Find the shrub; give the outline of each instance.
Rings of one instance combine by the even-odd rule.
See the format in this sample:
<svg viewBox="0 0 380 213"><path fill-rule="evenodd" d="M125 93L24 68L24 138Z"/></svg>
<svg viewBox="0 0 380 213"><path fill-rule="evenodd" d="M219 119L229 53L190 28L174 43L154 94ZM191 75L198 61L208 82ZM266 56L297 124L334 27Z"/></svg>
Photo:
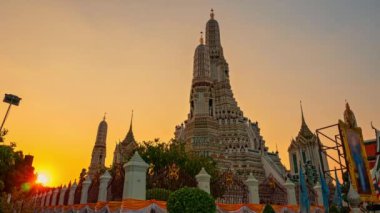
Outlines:
<svg viewBox="0 0 380 213"><path fill-rule="evenodd" d="M211 213L216 212L216 208L215 201L209 194L197 188L192 188L184 187L170 194L167 204L167 209L169 213Z"/></svg>
<svg viewBox="0 0 380 213"><path fill-rule="evenodd" d="M171 191L166 189L160 188L151 188L153 189L148 189L146 193L146 199L149 200L154 199L156 200L167 201L171 193Z"/></svg>
<svg viewBox="0 0 380 213"><path fill-rule="evenodd" d="M264 209L263 212L264 213L275 213L275 212L271 205L270 204L266 204Z"/></svg>

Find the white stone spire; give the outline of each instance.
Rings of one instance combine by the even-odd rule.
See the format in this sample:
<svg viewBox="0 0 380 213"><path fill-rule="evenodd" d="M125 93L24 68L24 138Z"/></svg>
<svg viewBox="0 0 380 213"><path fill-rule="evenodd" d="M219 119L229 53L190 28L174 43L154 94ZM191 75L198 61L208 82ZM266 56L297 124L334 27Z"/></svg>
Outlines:
<svg viewBox="0 0 380 213"><path fill-rule="evenodd" d="M210 58L209 53L208 46L204 45L203 42L203 32L201 32L200 44L197 47L194 54L193 73L193 85L205 82L211 83L210 62Z"/></svg>
<svg viewBox="0 0 380 213"><path fill-rule="evenodd" d="M104 114L103 120L99 123L95 144L92 153L91 162L89 168L89 174L91 177L97 172L101 169L105 167L106 149L106 141L108 125L106 121L105 120L106 118Z"/></svg>
<svg viewBox="0 0 380 213"><path fill-rule="evenodd" d="M103 119L99 124L97 134L95 145L97 146L101 146L105 147L106 145L106 141L108 125L106 121L106 112L103 117Z"/></svg>
<svg viewBox="0 0 380 213"><path fill-rule="evenodd" d="M214 18L214 13L213 9L211 9L210 18L206 25L206 44L211 47L216 46L221 46L220 37L219 25L217 21Z"/></svg>

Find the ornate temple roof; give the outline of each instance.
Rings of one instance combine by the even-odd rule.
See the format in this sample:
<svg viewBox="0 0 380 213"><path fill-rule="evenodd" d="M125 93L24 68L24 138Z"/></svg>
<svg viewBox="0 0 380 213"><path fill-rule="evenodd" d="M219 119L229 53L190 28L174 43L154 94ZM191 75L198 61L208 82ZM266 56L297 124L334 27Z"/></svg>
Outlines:
<svg viewBox="0 0 380 213"><path fill-rule="evenodd" d="M132 129L132 125L131 125L129 130L125 138L122 142L124 144L128 144L134 142L136 142L134 136Z"/></svg>
<svg viewBox="0 0 380 213"><path fill-rule="evenodd" d="M309 128L305 120L302 106L302 102L301 104L301 111L302 121L301 128L297 137L299 136L303 136L303 137L308 139L313 137L314 135L310 129Z"/></svg>
<svg viewBox="0 0 380 213"><path fill-rule="evenodd" d="M130 123L130 127L129 130L124 139L124 140L116 144L116 146L114 152L113 164L115 165L119 164L123 164L126 162L127 162L134 152L135 149L138 145L134 137L132 125L133 117L133 110Z"/></svg>
<svg viewBox="0 0 380 213"><path fill-rule="evenodd" d="M316 137L310 129L307 124L305 120L302 105L302 103L300 103L301 111L301 127L298 134L295 139L293 138L289 147L288 150L290 150L299 146L302 146L311 143L315 143L316 141L315 139Z"/></svg>
<svg viewBox="0 0 380 213"><path fill-rule="evenodd" d="M123 145L127 145L131 143L136 143L136 141L134 137L132 126L133 116L133 110L132 113L130 124L130 127L128 132L125 138L122 142L121 144Z"/></svg>

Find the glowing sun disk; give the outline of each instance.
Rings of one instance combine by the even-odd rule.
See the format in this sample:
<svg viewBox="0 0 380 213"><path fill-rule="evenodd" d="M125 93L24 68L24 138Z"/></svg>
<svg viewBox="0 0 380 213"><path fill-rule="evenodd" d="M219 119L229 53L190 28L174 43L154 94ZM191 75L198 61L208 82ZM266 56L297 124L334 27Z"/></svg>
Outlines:
<svg viewBox="0 0 380 213"><path fill-rule="evenodd" d="M42 184L42 185L46 185L47 184L49 180L46 174L42 173L40 173L37 175L37 179L36 182Z"/></svg>

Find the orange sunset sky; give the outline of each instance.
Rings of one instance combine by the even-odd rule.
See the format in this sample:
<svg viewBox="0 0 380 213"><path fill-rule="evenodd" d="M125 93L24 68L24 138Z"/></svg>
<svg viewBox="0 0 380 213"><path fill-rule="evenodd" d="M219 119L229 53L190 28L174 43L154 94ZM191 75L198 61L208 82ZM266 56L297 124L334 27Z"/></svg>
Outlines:
<svg viewBox="0 0 380 213"><path fill-rule="evenodd" d="M199 39L199 32L204 31L211 7L215 9L215 17L219 22L224 53L230 68L230 78L234 95L245 115L253 121L258 121L267 146L274 152L277 146L285 166L289 168L287 149L291 139L297 135L301 124L299 101L302 100L306 121L312 130L335 123L343 117L346 98L350 104L363 131L365 140L375 138L370 122L380 129L380 41L380 1L372 0L324 0L320 1L290 0L277 1L229 0L208 1L200 0L185 1L171 0L124 1L120 0L14 1L0 0L0 92L16 94L22 98L20 106L12 108L9 118L5 125L10 132L5 140L17 142L17 148L35 156L34 163L37 172L44 173L50 177L49 186L65 184L78 177L81 169L88 167L98 125L107 111L108 132L106 165L111 165L115 143L124 138L128 130L132 108L134 112L133 126L136 139L142 141L157 138L166 141L173 137L174 127L184 121L189 111L189 97L192 75L193 54ZM4 116L7 105L2 103L0 107L0 115Z"/></svg>

